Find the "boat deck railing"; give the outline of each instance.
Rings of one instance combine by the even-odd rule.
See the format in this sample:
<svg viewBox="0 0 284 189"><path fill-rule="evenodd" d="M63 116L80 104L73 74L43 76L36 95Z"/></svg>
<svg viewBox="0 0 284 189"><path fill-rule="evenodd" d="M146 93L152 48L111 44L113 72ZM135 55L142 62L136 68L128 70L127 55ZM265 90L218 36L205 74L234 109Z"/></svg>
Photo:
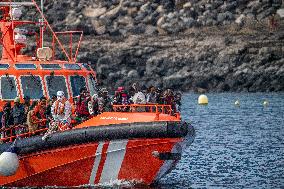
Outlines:
<svg viewBox="0 0 284 189"><path fill-rule="evenodd" d="M48 128L43 128L36 130L32 132L29 132L28 130L28 126L26 125L16 125L8 128L4 128L0 129L1 137L0 142L11 142L15 139L19 137L21 138L25 138L30 137L34 135L38 135L45 132Z"/></svg>
<svg viewBox="0 0 284 189"><path fill-rule="evenodd" d="M166 114L171 116L175 116L178 119L180 119L180 113L178 112L174 112L171 105L151 104L131 104L127 105L113 105L113 111L116 112L135 112L139 113L144 112L153 113L157 114L155 120L159 121L159 115L162 114ZM4 128L0 129L1 138L0 139L0 143L3 142L11 142L13 141L17 138L27 138L36 135L40 135L44 133L49 129L47 128L41 128L32 132L29 131L28 127L25 123L24 125L17 125L6 128Z"/></svg>
<svg viewBox="0 0 284 189"><path fill-rule="evenodd" d="M178 112L174 112L171 105L151 104L129 104L127 105L113 105L113 110L116 112L146 112L160 114L162 113L163 114L173 115L177 117L178 118L180 118L180 113Z"/></svg>

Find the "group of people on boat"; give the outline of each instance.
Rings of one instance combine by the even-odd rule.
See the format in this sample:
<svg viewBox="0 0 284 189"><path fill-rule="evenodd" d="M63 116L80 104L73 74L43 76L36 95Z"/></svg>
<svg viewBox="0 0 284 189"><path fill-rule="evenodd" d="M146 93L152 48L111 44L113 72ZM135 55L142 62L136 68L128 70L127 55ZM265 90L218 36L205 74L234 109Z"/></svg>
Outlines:
<svg viewBox="0 0 284 189"><path fill-rule="evenodd" d="M95 116L103 112L110 111L124 111L122 112L132 111L129 105L135 104L137 105L142 104L151 105L155 104L166 105L170 105L171 113L175 113L179 110L181 103L181 92L175 92L170 89L162 90L153 86L147 88L144 86L140 87L138 83L132 84L127 91L125 87L118 87L115 91L113 97L110 97L107 88L101 88L98 93L91 96L90 95L86 88L81 89L79 97L77 99L76 106L76 110L77 116L83 120L87 119L91 116ZM142 111L149 111L146 106L145 108L142 108ZM137 109L134 110L137 111Z"/></svg>
<svg viewBox="0 0 284 189"><path fill-rule="evenodd" d="M63 91L59 91L48 100L44 95L38 101L31 101L29 96L24 97L24 103L20 103L20 97L15 97L13 108L10 101L6 102L0 114L1 122L1 138L5 138L14 135L18 135L29 130L30 134L42 129L42 132L38 132L35 134L48 133L52 133L59 129L64 130L72 128L72 126L104 112L115 111L132 111L129 105L134 104L161 104L170 105L172 114L178 111L181 104L181 93L177 92L175 93L170 89L162 90L153 86L147 87L140 87L138 83L134 83L129 89L128 91L123 87L118 87L113 97L110 96L108 90L105 88L101 88L98 92L91 96L86 87L82 87L78 96L73 98L75 104L71 104L65 96ZM142 108L142 111L148 111L150 110L146 108ZM117 107L113 105L122 105ZM136 109L136 111L141 111L141 110Z"/></svg>
<svg viewBox="0 0 284 189"><path fill-rule="evenodd" d="M18 97L15 98L13 108L10 101L5 104L2 111L0 112L1 122L1 138L5 138L10 136L22 134L24 132L28 131L32 133L42 129L43 132L45 132L46 128L51 128L51 124L58 122L63 123L66 127L70 127L71 121L72 108L71 104L64 96L64 91L58 91L57 95L53 95L51 99L47 99L47 98L43 96L37 101L32 102L29 96L24 97L24 103L20 103L20 98Z"/></svg>

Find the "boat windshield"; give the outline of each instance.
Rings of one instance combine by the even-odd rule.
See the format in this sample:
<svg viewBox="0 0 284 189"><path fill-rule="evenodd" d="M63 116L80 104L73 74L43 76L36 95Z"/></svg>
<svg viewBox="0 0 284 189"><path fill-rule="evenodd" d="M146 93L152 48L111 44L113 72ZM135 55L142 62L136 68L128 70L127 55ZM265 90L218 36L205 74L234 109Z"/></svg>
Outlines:
<svg viewBox="0 0 284 189"><path fill-rule="evenodd" d="M1 98L5 100L11 100L15 98L16 96L17 98L17 91L15 83L15 77L7 76L2 76L1 79L1 96L2 94Z"/></svg>
<svg viewBox="0 0 284 189"><path fill-rule="evenodd" d="M39 76L30 75L32 76L21 76L20 78L23 91L24 95L24 96L28 96L32 99L40 99L43 95L43 89L41 79Z"/></svg>
<svg viewBox="0 0 284 189"><path fill-rule="evenodd" d="M70 76L70 82L72 91L73 97L78 96L80 94L80 90L81 88L86 86L86 81L84 77L82 76L77 75L75 76Z"/></svg>
<svg viewBox="0 0 284 189"><path fill-rule="evenodd" d="M49 75L51 76L46 76L46 80L48 95L50 98L54 95L56 95L57 91L63 91L65 95L66 98L68 98L68 95L66 83L66 78L63 76L57 76Z"/></svg>
<svg viewBox="0 0 284 189"><path fill-rule="evenodd" d="M88 83L90 94L91 96L95 94L97 94L98 90L97 92L96 81L92 75L90 74L88 77Z"/></svg>

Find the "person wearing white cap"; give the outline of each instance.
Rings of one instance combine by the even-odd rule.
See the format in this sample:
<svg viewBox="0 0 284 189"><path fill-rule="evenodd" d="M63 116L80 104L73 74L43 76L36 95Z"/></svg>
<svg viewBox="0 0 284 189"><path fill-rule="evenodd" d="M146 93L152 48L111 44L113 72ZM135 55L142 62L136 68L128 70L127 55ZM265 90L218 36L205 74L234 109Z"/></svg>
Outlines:
<svg viewBox="0 0 284 189"><path fill-rule="evenodd" d="M70 128L71 119L72 109L70 102L65 98L64 93L63 91L58 91L57 94L57 100L52 104L51 111L53 121L50 122L49 128L45 135L41 138L44 140L46 139L48 135L56 131L58 128L58 126L60 130L65 130Z"/></svg>

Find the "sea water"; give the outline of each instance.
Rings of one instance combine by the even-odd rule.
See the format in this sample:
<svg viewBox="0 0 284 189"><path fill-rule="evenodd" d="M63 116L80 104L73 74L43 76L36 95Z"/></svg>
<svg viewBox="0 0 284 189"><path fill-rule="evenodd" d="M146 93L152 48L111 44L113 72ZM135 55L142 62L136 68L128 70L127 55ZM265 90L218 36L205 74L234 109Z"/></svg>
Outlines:
<svg viewBox="0 0 284 189"><path fill-rule="evenodd" d="M186 149L185 149L181 160L175 169L168 175L162 179L158 188L255 188L259 189L264 188L284 188L284 93L225 93L207 94L209 101L208 106L201 106L197 104L198 94L189 93L183 96L181 111L183 119L192 123L196 130L196 137L194 143ZM269 102L269 106L262 106L265 99ZM235 105L235 100L239 100L240 106Z"/></svg>
<svg viewBox="0 0 284 189"><path fill-rule="evenodd" d="M173 188L177 189L202 188L211 188L215 189L226 188L284 189L284 93L225 93L207 94L209 101L208 106L201 106L197 104L198 94L189 93L183 95L181 110L183 120L190 122L196 128L196 137L194 142L184 150L182 158L173 171L161 180L158 186L153 187L145 186L138 186L128 181L116 181L112 183L93 186L78 186L72 188L105 188L113 188L117 189L126 188L145 188L166 189ZM265 100L269 102L269 106L262 106ZM239 107L234 104L238 99L240 103ZM47 188L65 188L63 187L44 187Z"/></svg>

